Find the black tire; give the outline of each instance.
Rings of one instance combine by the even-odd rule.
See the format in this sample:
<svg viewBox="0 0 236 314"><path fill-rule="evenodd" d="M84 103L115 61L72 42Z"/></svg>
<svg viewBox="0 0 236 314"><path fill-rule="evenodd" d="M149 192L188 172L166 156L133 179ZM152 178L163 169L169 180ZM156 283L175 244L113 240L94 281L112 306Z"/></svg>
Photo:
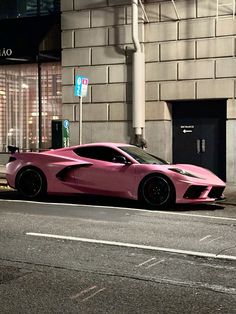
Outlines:
<svg viewBox="0 0 236 314"><path fill-rule="evenodd" d="M16 188L19 192L22 195L28 199L36 199L41 198L46 195L47 188L47 184L45 176L39 169L34 168L30 167L31 168L26 168L20 171L21 172L17 175L16 182Z"/></svg>
<svg viewBox="0 0 236 314"><path fill-rule="evenodd" d="M175 189L172 182L166 177L160 174L154 174L147 177L141 182L139 192L139 197L142 203L147 207L153 209L158 209L170 207L175 203Z"/></svg>

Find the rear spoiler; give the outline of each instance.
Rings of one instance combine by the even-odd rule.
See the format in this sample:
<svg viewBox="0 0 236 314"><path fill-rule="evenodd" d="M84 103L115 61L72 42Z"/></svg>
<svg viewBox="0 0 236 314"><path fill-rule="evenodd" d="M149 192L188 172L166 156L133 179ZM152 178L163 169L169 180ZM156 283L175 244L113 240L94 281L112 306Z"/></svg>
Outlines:
<svg viewBox="0 0 236 314"><path fill-rule="evenodd" d="M14 146L10 145L8 147L8 151L12 154L14 154L17 150L19 153L19 147Z"/></svg>

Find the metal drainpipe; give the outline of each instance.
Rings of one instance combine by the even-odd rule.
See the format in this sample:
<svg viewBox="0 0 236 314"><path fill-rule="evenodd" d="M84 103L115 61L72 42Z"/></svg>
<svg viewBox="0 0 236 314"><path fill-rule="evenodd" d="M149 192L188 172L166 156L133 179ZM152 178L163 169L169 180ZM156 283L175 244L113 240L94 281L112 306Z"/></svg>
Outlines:
<svg viewBox="0 0 236 314"><path fill-rule="evenodd" d="M132 98L133 102L132 109L133 125L135 136L134 143L139 146L144 146L146 142L144 138L145 120L145 56L141 49L138 34L138 0L132 0L132 37L135 50L133 54L133 64L132 71L133 69L132 78Z"/></svg>

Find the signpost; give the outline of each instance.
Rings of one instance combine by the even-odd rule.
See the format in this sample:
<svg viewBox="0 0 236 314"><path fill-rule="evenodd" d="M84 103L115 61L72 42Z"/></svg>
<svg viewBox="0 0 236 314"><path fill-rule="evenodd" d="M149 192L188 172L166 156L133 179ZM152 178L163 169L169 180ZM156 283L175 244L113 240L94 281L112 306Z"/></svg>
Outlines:
<svg viewBox="0 0 236 314"><path fill-rule="evenodd" d="M82 99L87 95L88 87L88 82L89 82L88 78L78 75L76 75L75 82L75 84L74 95L80 97L79 110L79 144L82 144Z"/></svg>
<svg viewBox="0 0 236 314"><path fill-rule="evenodd" d="M63 129L62 127L63 133L63 147L69 147L69 120L64 120L63 123Z"/></svg>

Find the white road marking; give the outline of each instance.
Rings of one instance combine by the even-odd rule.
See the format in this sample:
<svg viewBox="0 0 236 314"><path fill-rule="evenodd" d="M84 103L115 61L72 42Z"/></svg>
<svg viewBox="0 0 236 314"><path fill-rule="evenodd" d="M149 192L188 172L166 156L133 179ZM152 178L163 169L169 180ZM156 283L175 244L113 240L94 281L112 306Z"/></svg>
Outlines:
<svg viewBox="0 0 236 314"><path fill-rule="evenodd" d="M91 287L86 289L75 295L70 297L71 300L73 300L77 299L82 296L84 298L81 301L83 302L93 297L99 293L105 290L105 288L100 289L97 291L86 297L84 297L84 295L93 290L97 288L97 286L93 286Z"/></svg>
<svg viewBox="0 0 236 314"><path fill-rule="evenodd" d="M172 248L168 248L152 246L136 244L120 242L101 240L92 239L69 236L58 235L48 234L37 233L31 232L27 232L26 235L31 236L50 238L65 240L75 241L88 243L99 244L109 245L116 246L132 248L136 248L149 250L166 252L171 253L182 254L194 256L211 258L218 259L236 260L236 256L231 255L215 254L206 252L202 252L189 250L176 249Z"/></svg>
<svg viewBox="0 0 236 314"><path fill-rule="evenodd" d="M210 235L208 235L203 238L198 241L200 242L206 240L208 238L213 237Z"/></svg>
<svg viewBox="0 0 236 314"><path fill-rule="evenodd" d="M148 269L161 263L165 261L165 259L163 259L161 260L146 267L146 269Z"/></svg>
<svg viewBox="0 0 236 314"><path fill-rule="evenodd" d="M90 291L95 289L96 287L97 286L93 286L89 288L84 290L79 293L75 295L70 297L71 300L76 299L82 295L83 295Z"/></svg>
<svg viewBox="0 0 236 314"><path fill-rule="evenodd" d="M218 237L213 239L208 242L209 243L213 242L224 237L220 236Z"/></svg>
<svg viewBox="0 0 236 314"><path fill-rule="evenodd" d="M210 243L211 243L219 239L223 238L224 237L220 236L219 237L211 239L211 240L207 242ZM199 242L203 241L209 238L212 238L212 235L209 235L199 240Z"/></svg>
<svg viewBox="0 0 236 314"><path fill-rule="evenodd" d="M91 295L83 299L82 302L84 302L93 297L99 293L105 290L105 288L103 288L95 292Z"/></svg>
<svg viewBox="0 0 236 314"><path fill-rule="evenodd" d="M148 264L152 261L156 260L156 258L152 258L148 260L144 262L143 262L136 266L137 267L145 266L146 264L145 268L148 269L154 266L159 264L164 261L166 260L164 259L163 259L154 263L150 264L151 265L146 265L147 264Z"/></svg>
<svg viewBox="0 0 236 314"><path fill-rule="evenodd" d="M210 219L221 220L236 221L236 218L215 216L195 214L182 213L170 211L163 211L153 210L134 208L122 207L108 206L110 205L104 206L100 205L82 204L61 203L41 202L32 201L18 200L12 200L0 199L0 202L22 203L36 204L39 205L50 205L59 206L66 207L64 206L77 207L87 207L89 206L94 208L107 209L116 209L116 210L120 209L129 211L133 211L146 213L161 214L178 216L182 216L200 218Z"/></svg>
<svg viewBox="0 0 236 314"><path fill-rule="evenodd" d="M156 260L156 258L152 258L148 260L144 262L143 262L140 264L135 267L140 267L148 263L153 260Z"/></svg>

